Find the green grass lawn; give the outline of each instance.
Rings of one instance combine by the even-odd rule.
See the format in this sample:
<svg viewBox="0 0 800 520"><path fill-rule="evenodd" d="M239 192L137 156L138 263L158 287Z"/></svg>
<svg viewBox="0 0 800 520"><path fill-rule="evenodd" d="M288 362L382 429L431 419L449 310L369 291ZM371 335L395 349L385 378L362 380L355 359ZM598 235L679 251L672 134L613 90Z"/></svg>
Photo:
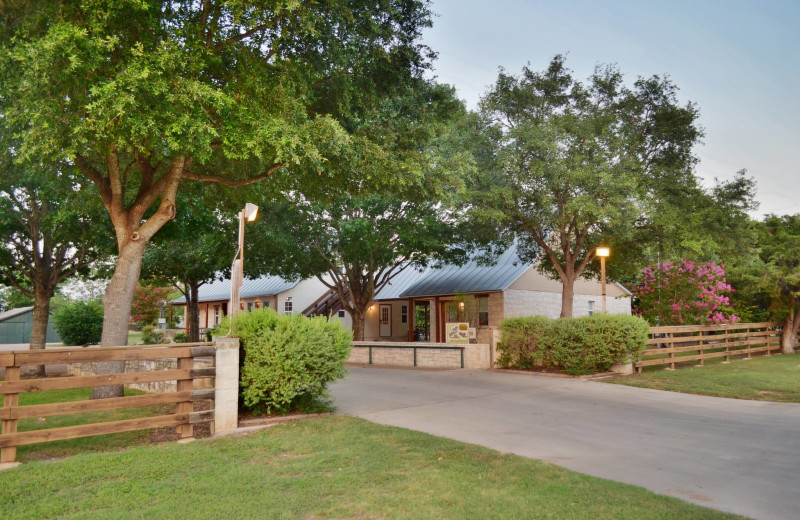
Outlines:
<svg viewBox="0 0 800 520"><path fill-rule="evenodd" d="M671 371L662 368L647 370L643 373L630 376L619 376L602 380L606 382L664 390L724 397L781 402L800 402L800 355L774 355L769 357L764 356L747 360L733 358L730 364L722 364L720 359L706 361L706 365L701 367L686 367Z"/></svg>
<svg viewBox="0 0 800 520"><path fill-rule="evenodd" d="M582 475L545 463L403 429L387 427L348 417L335 416L322 419L281 425L248 436L204 440L181 445L175 443L136 447L123 452L80 455L56 462L34 462L0 473L0 500L5 518L150 518L201 519L232 518L313 519L327 518L546 519L705 519L735 517L631 486Z"/></svg>
<svg viewBox="0 0 800 520"><path fill-rule="evenodd" d="M128 332L128 345L134 345L142 343L142 332L140 331L132 331L134 330Z"/></svg>
<svg viewBox="0 0 800 520"><path fill-rule="evenodd" d="M132 446L148 443L150 439L150 431L133 431L114 434L88 437L38 444L19 446L17 450L17 460L23 462L64 457L90 452L104 452L123 449ZM134 408L39 418L21 419L18 423L18 432L70 426L81 424L115 421L171 413L175 405L165 405L140 408ZM91 393L91 388L39 392L20 394L20 406L60 402L87 400ZM126 395L140 395L144 393L126 388Z"/></svg>

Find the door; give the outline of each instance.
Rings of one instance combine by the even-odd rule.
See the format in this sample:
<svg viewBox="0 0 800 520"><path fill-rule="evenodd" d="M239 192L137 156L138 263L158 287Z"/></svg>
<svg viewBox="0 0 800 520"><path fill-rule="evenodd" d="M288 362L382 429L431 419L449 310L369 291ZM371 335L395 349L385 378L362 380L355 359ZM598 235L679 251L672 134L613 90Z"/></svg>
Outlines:
<svg viewBox="0 0 800 520"><path fill-rule="evenodd" d="M379 331L381 337L391 337L392 333L391 328L391 305L387 305L381 304L379 308L379 323L380 333Z"/></svg>

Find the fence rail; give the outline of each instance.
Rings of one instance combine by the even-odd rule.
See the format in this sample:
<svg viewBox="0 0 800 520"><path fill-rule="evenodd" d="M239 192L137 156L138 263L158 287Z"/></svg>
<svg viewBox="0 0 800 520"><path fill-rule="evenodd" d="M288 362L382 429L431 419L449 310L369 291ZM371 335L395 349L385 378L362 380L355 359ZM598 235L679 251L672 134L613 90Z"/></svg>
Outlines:
<svg viewBox="0 0 800 520"><path fill-rule="evenodd" d="M4 394L0 417L2 429L0 436L0 464L16 461L16 447L36 443L168 426L175 426L182 438L193 436L194 424L214 420L214 409L193 412L193 402L200 400L214 400L215 390L193 390L194 380L215 376L216 368L194 369L194 358L215 356L216 348L214 343L189 343L178 345L155 345L127 347L57 349L46 351L13 351L0 354L0 366L5 366L5 381L0 381L0 394ZM43 391L173 380L177 382L177 391L126 397L24 406L19 406L19 394ZM105 361L157 360L177 359L177 368L142 372L35 379L20 379L20 367L32 365ZM22 432L17 431L17 421L21 419L140 407L175 403L173 414Z"/></svg>
<svg viewBox="0 0 800 520"><path fill-rule="evenodd" d="M763 353L769 356L773 351L780 350L780 324L769 322L759 323L740 323L729 325L651 327L646 349L641 353L635 365L640 374L645 366L668 365L671 370L679 363L697 361L699 365L703 365L705 359L724 357L726 362L733 356L744 356L749 360L754 353Z"/></svg>

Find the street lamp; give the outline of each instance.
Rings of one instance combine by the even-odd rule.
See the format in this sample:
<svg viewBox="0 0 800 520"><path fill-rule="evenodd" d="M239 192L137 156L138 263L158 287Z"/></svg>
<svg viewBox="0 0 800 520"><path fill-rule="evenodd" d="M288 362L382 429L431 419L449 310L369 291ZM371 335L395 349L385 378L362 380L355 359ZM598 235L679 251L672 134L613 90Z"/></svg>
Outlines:
<svg viewBox="0 0 800 520"><path fill-rule="evenodd" d="M245 222L252 222L256 220L258 212L258 206L251 203L246 203L245 208L239 213L239 239L237 252L232 265L231 278L231 294L229 306L229 314L231 319L237 315L240 309L240 291L243 281L244 244L245 226Z"/></svg>
<svg viewBox="0 0 800 520"><path fill-rule="evenodd" d="M605 246L598 246L595 252L596 256L600 258L601 266L601 275L602 297L602 313L606 314L607 310L606 301L606 275L605 262L606 258L610 256L610 248Z"/></svg>

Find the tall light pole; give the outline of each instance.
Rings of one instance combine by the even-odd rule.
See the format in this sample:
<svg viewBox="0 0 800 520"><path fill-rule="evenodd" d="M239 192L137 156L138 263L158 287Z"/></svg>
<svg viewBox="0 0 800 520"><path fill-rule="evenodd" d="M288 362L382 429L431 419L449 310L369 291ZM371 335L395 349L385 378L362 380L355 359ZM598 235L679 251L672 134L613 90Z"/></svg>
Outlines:
<svg viewBox="0 0 800 520"><path fill-rule="evenodd" d="M239 237L237 253L232 264L231 279L231 295L229 305L229 315L231 319L238 314L240 305L240 291L243 281L244 244L245 226L245 222L251 222L255 221L258 213L258 206L251 203L246 203L245 208L239 213Z"/></svg>
<svg viewBox="0 0 800 520"><path fill-rule="evenodd" d="M602 297L602 313L605 314L607 313L606 297L606 273L605 262L606 258L610 256L610 248L605 246L598 246L595 252L596 256L600 258L601 266L601 275Z"/></svg>

